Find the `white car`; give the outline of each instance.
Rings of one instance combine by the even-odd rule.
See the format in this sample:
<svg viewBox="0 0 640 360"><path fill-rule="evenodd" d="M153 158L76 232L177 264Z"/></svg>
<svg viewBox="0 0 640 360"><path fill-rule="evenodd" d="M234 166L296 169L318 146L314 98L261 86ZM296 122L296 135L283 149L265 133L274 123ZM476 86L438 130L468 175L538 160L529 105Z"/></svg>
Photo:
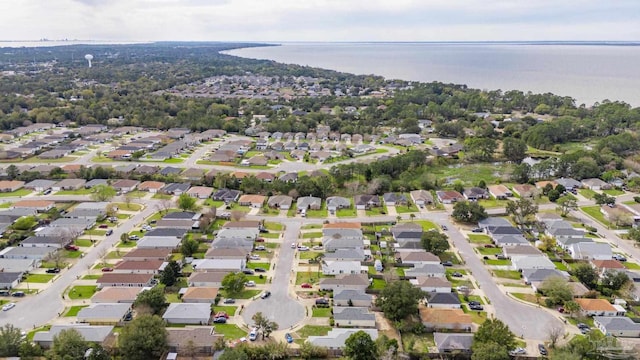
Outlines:
<svg viewBox="0 0 640 360"><path fill-rule="evenodd" d="M17 305L14 303L9 303L5 305L2 308L3 311L8 311L15 307Z"/></svg>
<svg viewBox="0 0 640 360"><path fill-rule="evenodd" d="M259 260L262 258L258 255L251 255L250 258L252 260Z"/></svg>
<svg viewBox="0 0 640 360"><path fill-rule="evenodd" d="M248 287L255 287L256 285L255 281L251 280L246 282L245 281L245 286Z"/></svg>
<svg viewBox="0 0 640 360"><path fill-rule="evenodd" d="M295 249L297 247L296 243L292 243L291 246L292 249Z"/></svg>
<svg viewBox="0 0 640 360"><path fill-rule="evenodd" d="M309 247L305 246L300 246L299 248L298 246L298 251L309 251Z"/></svg>
<svg viewBox="0 0 640 360"><path fill-rule="evenodd" d="M249 340L251 341L255 341L257 338L258 333L258 329L257 328L253 328L249 335Z"/></svg>
<svg viewBox="0 0 640 360"><path fill-rule="evenodd" d="M526 350L524 348L520 347L517 348L509 352L510 355L513 356L522 355L526 354Z"/></svg>

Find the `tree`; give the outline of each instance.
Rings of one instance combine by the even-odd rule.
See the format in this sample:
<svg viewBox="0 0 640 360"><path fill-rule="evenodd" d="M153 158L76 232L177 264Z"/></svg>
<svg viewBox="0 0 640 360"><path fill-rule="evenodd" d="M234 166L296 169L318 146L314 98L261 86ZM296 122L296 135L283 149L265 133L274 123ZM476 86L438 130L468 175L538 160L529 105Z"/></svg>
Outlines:
<svg viewBox="0 0 640 360"><path fill-rule="evenodd" d="M593 197L597 205L614 205L616 201L616 198L608 195L607 194L603 194L595 193Z"/></svg>
<svg viewBox="0 0 640 360"><path fill-rule="evenodd" d="M320 359L328 357L328 352L327 348L315 345L306 341L300 346L300 357L305 360Z"/></svg>
<svg viewBox="0 0 640 360"><path fill-rule="evenodd" d="M578 209L577 200L571 196L566 195L556 200L557 206L557 210L559 210L562 217L566 217L570 212Z"/></svg>
<svg viewBox="0 0 640 360"><path fill-rule="evenodd" d="M474 335L472 350L473 349L475 354L475 348L477 344L485 344L493 342L503 346L507 352L516 347L516 341L515 336L508 327L508 326L498 319L493 318L491 319L487 319L478 329L478 330Z"/></svg>
<svg viewBox="0 0 640 360"><path fill-rule="evenodd" d="M20 329L15 327L11 324L6 324L4 327L0 328L0 357L15 357L19 355L20 346L23 341Z"/></svg>
<svg viewBox="0 0 640 360"><path fill-rule="evenodd" d="M157 314L161 313L164 308L166 303L163 286L156 286L148 290L143 291L137 295L137 297L134 303L136 307L141 306L145 306L152 310L152 314Z"/></svg>
<svg viewBox="0 0 640 360"><path fill-rule="evenodd" d="M63 330L54 337L52 346L48 353L47 357L56 360L79 360L84 359L84 355L89 346L87 345L86 341L78 331L74 329L66 329L68 330Z"/></svg>
<svg viewBox="0 0 640 360"><path fill-rule="evenodd" d="M196 198L192 197L185 193L184 193L179 196L179 197L177 201L177 205L181 210L186 211L195 210L197 206L196 205Z"/></svg>
<svg viewBox="0 0 640 360"><path fill-rule="evenodd" d="M361 330L352 334L345 340L344 353L345 356L352 360L374 360L378 358L377 349L375 343L372 339L369 334Z"/></svg>
<svg viewBox="0 0 640 360"><path fill-rule="evenodd" d="M538 206L530 199L525 198L521 198L516 201L511 200L507 202L506 207L506 211L508 215L511 215L515 222L520 226L528 224L533 221L533 217L538 211Z"/></svg>
<svg viewBox="0 0 640 360"><path fill-rule="evenodd" d="M540 291L547 297L547 302L551 305L560 305L573 299L573 291L572 289L566 280L560 277L553 276L544 280L540 287Z"/></svg>
<svg viewBox="0 0 640 360"><path fill-rule="evenodd" d="M181 271L181 267L175 260L171 260L167 265L162 272L160 280L161 283L167 286L173 286L177 281Z"/></svg>
<svg viewBox="0 0 640 360"><path fill-rule="evenodd" d="M495 151L497 147L496 141L494 139L483 137L472 137L468 138L464 141L465 157L467 158L476 159L482 161L487 161L491 160Z"/></svg>
<svg viewBox="0 0 640 360"><path fill-rule="evenodd" d="M13 229L18 230L29 230L33 228L37 223L36 217L32 216L24 216L22 217L21 217L12 225Z"/></svg>
<svg viewBox="0 0 640 360"><path fill-rule="evenodd" d="M619 290L626 284L630 281L629 277L625 272L619 271L610 270L606 270L601 279L601 283L603 287L608 288L615 292Z"/></svg>
<svg viewBox="0 0 640 360"><path fill-rule="evenodd" d="M184 257L189 257L193 256L193 254L197 252L199 248L199 242L196 240L192 238L188 238L182 241L181 249L181 252Z"/></svg>
<svg viewBox="0 0 640 360"><path fill-rule="evenodd" d="M262 312L256 312L252 317L252 321L253 319L255 325L262 333L263 340L266 336L268 338L271 332L278 329L278 324L270 320L263 315Z"/></svg>
<svg viewBox="0 0 640 360"><path fill-rule="evenodd" d="M91 195L92 200L100 202L109 201L116 196L117 192L112 186L107 185L103 184L100 184L93 187Z"/></svg>
<svg viewBox="0 0 640 360"><path fill-rule="evenodd" d="M551 348L555 348L558 341L564 334L565 333L564 328L565 327L559 326L553 326L548 330L549 332L549 345Z"/></svg>
<svg viewBox="0 0 640 360"><path fill-rule="evenodd" d="M407 281L398 280L388 283L386 287L382 290L376 301L376 305L380 307L387 318L393 321L400 321L411 315L418 314L418 305L421 299L423 299L425 295L423 291Z"/></svg>
<svg viewBox="0 0 640 360"><path fill-rule="evenodd" d="M552 189L552 190L548 192L547 196L548 196L549 201L554 202L555 202L560 198L561 194L557 189Z"/></svg>
<svg viewBox="0 0 640 360"><path fill-rule="evenodd" d="M564 303L564 307L565 313L570 314L568 315L572 317L575 314L581 309L580 305L576 302L572 300L573 301L568 301Z"/></svg>
<svg viewBox="0 0 640 360"><path fill-rule="evenodd" d="M591 289L595 288L597 284L599 276L597 272L593 267L586 263L581 263L573 266L573 275L575 275L581 283L582 283L587 287Z"/></svg>
<svg viewBox="0 0 640 360"><path fill-rule="evenodd" d="M422 246L425 250L434 254L434 255L438 255L444 252L450 248L450 243L446 240L448 239L447 235L438 231L432 230L423 233L421 237L421 242Z"/></svg>
<svg viewBox="0 0 640 360"><path fill-rule="evenodd" d="M487 343L483 342L477 343L474 341L472 348L472 360L507 360L511 358L508 348L504 345L493 341Z"/></svg>
<svg viewBox="0 0 640 360"><path fill-rule="evenodd" d="M230 273L226 275L223 279L221 284L226 291L230 294L237 294L241 293L244 289L246 281L246 275L240 271L236 273Z"/></svg>
<svg viewBox="0 0 640 360"><path fill-rule="evenodd" d="M475 223L488 217L488 215L484 207L475 202L461 201L460 202L456 202L453 208L452 217L457 221L467 223Z"/></svg>
<svg viewBox="0 0 640 360"><path fill-rule="evenodd" d="M152 358L159 358L167 348L167 333L164 322L160 317L153 315L142 315L137 317L126 326L122 330L118 338L119 349L123 360L144 360Z"/></svg>
<svg viewBox="0 0 640 360"><path fill-rule="evenodd" d="M640 228L634 227L628 231L627 236L630 239L635 241L636 242L640 243Z"/></svg>
<svg viewBox="0 0 640 360"><path fill-rule="evenodd" d="M235 348L231 348L225 349L224 353L220 356L218 360L249 360L249 355L246 354L241 347L237 347Z"/></svg>
<svg viewBox="0 0 640 360"><path fill-rule="evenodd" d="M84 359L85 360L111 360L111 357L106 349L101 346L103 345L97 344L91 344L89 348L91 349L91 352L89 356Z"/></svg>
<svg viewBox="0 0 640 360"><path fill-rule="evenodd" d="M527 146L524 140L512 137L508 137L503 139L502 150L503 150L503 154L507 160L514 162L519 162L523 160L526 156Z"/></svg>

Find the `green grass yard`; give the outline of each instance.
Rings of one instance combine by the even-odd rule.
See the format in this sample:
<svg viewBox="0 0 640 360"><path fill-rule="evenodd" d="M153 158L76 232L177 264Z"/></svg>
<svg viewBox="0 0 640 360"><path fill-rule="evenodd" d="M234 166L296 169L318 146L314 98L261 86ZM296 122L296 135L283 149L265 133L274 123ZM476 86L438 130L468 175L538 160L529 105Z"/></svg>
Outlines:
<svg viewBox="0 0 640 360"><path fill-rule="evenodd" d="M247 336L247 332L243 330L234 324L214 324L215 332L224 335L224 338L233 340L242 338Z"/></svg>
<svg viewBox="0 0 640 360"><path fill-rule="evenodd" d="M323 308L313 307L312 312L312 317L330 317L332 314L332 310L329 306L329 308Z"/></svg>
<svg viewBox="0 0 640 360"><path fill-rule="evenodd" d="M349 208L338 209L336 212L336 216L340 218L345 217L356 217L357 215L357 211L353 205L352 203L352 206Z"/></svg>
<svg viewBox="0 0 640 360"><path fill-rule="evenodd" d="M69 290L67 294L70 299L75 300L90 299L94 295L97 290L97 286L87 285L78 285L73 287Z"/></svg>
<svg viewBox="0 0 640 360"><path fill-rule="evenodd" d="M295 333L298 337L307 339L310 336L326 336L331 329L331 326L309 325L305 325Z"/></svg>
<svg viewBox="0 0 640 360"><path fill-rule="evenodd" d="M88 305L79 305L77 306L71 306L64 315L64 317L73 317L77 316L81 309L88 307Z"/></svg>
<svg viewBox="0 0 640 360"><path fill-rule="evenodd" d="M280 231L284 230L284 225L280 224L281 223L271 222L268 221L264 223L264 225L267 230L274 231Z"/></svg>
<svg viewBox="0 0 640 360"><path fill-rule="evenodd" d="M491 244L492 242L490 237L486 235L474 234L469 234L468 237L470 242L474 244Z"/></svg>
<svg viewBox="0 0 640 360"><path fill-rule="evenodd" d="M88 195L92 193L92 190L90 189L80 188L81 189L73 190L62 190L55 193L54 195Z"/></svg>
<svg viewBox="0 0 640 360"><path fill-rule="evenodd" d="M388 214L387 207L384 205L380 207L371 207L370 209L366 210L365 211L367 216L373 216L384 215Z"/></svg>
<svg viewBox="0 0 640 360"><path fill-rule="evenodd" d="M250 299L256 296L260 293L261 293L261 290L247 289L246 289L241 292L236 294L230 294L228 293L224 290L222 290L223 297L227 298L228 297L239 299Z"/></svg>
<svg viewBox="0 0 640 360"><path fill-rule="evenodd" d="M319 280L322 276L322 274L317 272L297 272L296 275L296 285L300 285L304 283L315 284L319 282Z"/></svg>
<svg viewBox="0 0 640 360"><path fill-rule="evenodd" d="M517 271L513 270L492 270L493 274L497 277L502 278L513 280L520 280L521 278L521 273Z"/></svg>
<svg viewBox="0 0 640 360"><path fill-rule="evenodd" d="M605 189L607 190L602 190L603 193L608 195L611 196L617 196L624 195L625 193L624 191L616 189Z"/></svg>
<svg viewBox="0 0 640 360"><path fill-rule="evenodd" d="M578 192L579 194L588 199L593 199L596 193L596 192L590 189L579 189Z"/></svg>
<svg viewBox="0 0 640 360"><path fill-rule="evenodd" d="M47 283L51 281L55 276L56 275L50 274L32 274L28 275L24 281L24 282L33 283Z"/></svg>
<svg viewBox="0 0 640 360"><path fill-rule="evenodd" d="M27 189L20 189L15 191L9 192L0 192L0 198L5 197L22 197L28 195L32 193L32 191Z"/></svg>

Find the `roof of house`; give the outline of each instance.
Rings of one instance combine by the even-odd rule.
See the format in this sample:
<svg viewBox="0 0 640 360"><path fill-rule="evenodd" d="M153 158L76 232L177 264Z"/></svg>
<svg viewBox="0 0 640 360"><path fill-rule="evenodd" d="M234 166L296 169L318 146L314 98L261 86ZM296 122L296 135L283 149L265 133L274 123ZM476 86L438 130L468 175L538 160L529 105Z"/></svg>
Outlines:
<svg viewBox="0 0 640 360"><path fill-rule="evenodd" d="M346 340L353 334L359 331L365 332L374 340L378 338L378 329L361 329L339 328L332 328L327 335L323 336L309 336L307 340L314 345L329 348L342 348L344 345Z"/></svg>
<svg viewBox="0 0 640 360"><path fill-rule="evenodd" d="M211 248L206 252L205 257L211 259L219 257L223 257L224 258L229 257L246 258L247 254L243 248Z"/></svg>
<svg viewBox="0 0 640 360"><path fill-rule="evenodd" d="M91 300L94 304L99 302L104 303L131 302L134 302L138 295L142 290L141 288L133 287L106 287L97 292L92 296Z"/></svg>
<svg viewBox="0 0 640 360"><path fill-rule="evenodd" d="M170 327L166 328L168 344L171 347L182 348L187 346L204 347L209 347L216 343L218 339L225 337L221 334L216 333L215 327L209 326L188 326L184 327Z"/></svg>
<svg viewBox="0 0 640 360"><path fill-rule="evenodd" d="M597 299L579 298L574 299L580 306L582 310L587 311L616 311L616 308L608 301L604 299Z"/></svg>
<svg viewBox="0 0 640 360"><path fill-rule="evenodd" d="M127 179L121 179L123 180L119 180L113 183L112 186L117 189L118 188L130 188L135 186L140 183L138 182L140 181Z"/></svg>
<svg viewBox="0 0 640 360"><path fill-rule="evenodd" d="M215 299L218 293L218 288L210 287L188 287L182 296L183 301L185 300L208 299Z"/></svg>
<svg viewBox="0 0 640 360"><path fill-rule="evenodd" d="M369 312L368 308L360 307L333 307L333 315L336 322L343 321L350 321L354 320L367 321L375 321L375 314L370 312Z"/></svg>
<svg viewBox="0 0 640 360"><path fill-rule="evenodd" d="M473 322L471 315L465 314L462 309L453 309L431 308L420 306L419 308L419 312L422 322L439 325L450 324L472 324Z"/></svg>
<svg viewBox="0 0 640 360"><path fill-rule="evenodd" d="M61 332L65 330L74 329L79 332L86 341L91 342L102 343L112 332L115 326L95 326L71 324L66 324L62 325L52 325L48 331L40 331L35 333L33 339L34 342L52 342L54 338Z"/></svg>
<svg viewBox="0 0 640 360"><path fill-rule="evenodd" d="M268 201L268 205L272 207L276 206L277 204L280 208L283 205L287 205L291 206L291 205L293 201L292 197L285 195L277 195L269 197Z"/></svg>
<svg viewBox="0 0 640 360"><path fill-rule="evenodd" d="M119 262L114 266L114 270L158 270L162 269L163 265L166 262L163 260L124 260Z"/></svg>
<svg viewBox="0 0 640 360"><path fill-rule="evenodd" d="M322 278L320 281L321 285L369 285L369 280L367 274L342 274L332 278Z"/></svg>
<svg viewBox="0 0 640 360"><path fill-rule="evenodd" d="M456 293L430 293L428 296L428 303L431 304L440 304L459 305L460 301Z"/></svg>
<svg viewBox="0 0 640 360"><path fill-rule="evenodd" d="M55 205L55 201L43 200L21 200L16 202L11 206L15 207L22 208L44 208Z"/></svg>
<svg viewBox="0 0 640 360"><path fill-rule="evenodd" d="M361 223L357 222L335 222L333 223L327 223L323 225L323 229L361 229Z"/></svg>
<svg viewBox="0 0 640 360"><path fill-rule="evenodd" d="M536 282L543 281L550 277L561 277L566 278L565 274L557 270L553 269L523 269L522 272L524 278L531 282Z"/></svg>
<svg viewBox="0 0 640 360"><path fill-rule="evenodd" d="M131 304L123 303L95 303L97 304L92 304L87 307L83 308L78 312L77 317L80 319L122 319L131 308Z"/></svg>
<svg viewBox="0 0 640 360"><path fill-rule="evenodd" d="M193 273L188 279L190 283L199 282L208 282L217 283L222 281L225 276L229 272L215 271L210 272L197 272Z"/></svg>
<svg viewBox="0 0 640 360"><path fill-rule="evenodd" d="M144 234L144 237L173 237L180 238L184 236L186 234L187 230L183 229L173 228L156 228Z"/></svg>
<svg viewBox="0 0 640 360"><path fill-rule="evenodd" d="M163 315L163 319L208 319L211 315L211 308L210 304L204 303L171 303Z"/></svg>
<svg viewBox="0 0 640 360"><path fill-rule="evenodd" d="M265 202L266 196L261 195L249 194L243 194L239 199L239 203L257 203L261 204Z"/></svg>
<svg viewBox="0 0 640 360"><path fill-rule="evenodd" d="M620 262L616 260L612 259L609 259L605 260L592 260L591 262L596 268L603 269L625 269L625 266Z"/></svg>
<svg viewBox="0 0 640 360"><path fill-rule="evenodd" d="M529 244L525 244L521 245L517 245L503 248L503 253L508 256L529 256L534 255L543 256L542 252Z"/></svg>
<svg viewBox="0 0 640 360"><path fill-rule="evenodd" d="M473 343L474 334L468 333L441 333L437 332L433 334L435 343L438 349L442 351L443 350L449 351L460 350L470 350Z"/></svg>
<svg viewBox="0 0 640 360"><path fill-rule="evenodd" d="M130 274L110 273L106 273L101 276L97 281L98 284L106 283L109 284L146 284L150 282L154 274Z"/></svg>
<svg viewBox="0 0 640 360"><path fill-rule="evenodd" d="M443 277L433 277L421 276L417 276L415 280L411 280L412 284L413 284L419 287L446 287L451 288L451 283Z"/></svg>
<svg viewBox="0 0 640 360"><path fill-rule="evenodd" d="M437 191L436 193L438 197L442 200L459 200L463 199L463 195L456 191L450 190L447 190L443 191Z"/></svg>
<svg viewBox="0 0 640 360"><path fill-rule="evenodd" d="M187 192L187 194L195 194L201 196L209 196L213 193L214 189L210 187L200 186L192 186Z"/></svg>
<svg viewBox="0 0 640 360"><path fill-rule="evenodd" d="M148 249L135 248L130 251L122 256L123 259L132 258L167 258L171 253L171 249Z"/></svg>
<svg viewBox="0 0 640 360"><path fill-rule="evenodd" d="M418 250L420 251L403 251L399 253L401 258L403 262L440 262L440 259L435 255L429 252Z"/></svg>
<svg viewBox="0 0 640 360"><path fill-rule="evenodd" d="M138 187L139 190L158 189L162 189L165 185L165 182L151 181L146 181L141 183Z"/></svg>
<svg viewBox="0 0 640 360"><path fill-rule="evenodd" d="M618 331L640 331L640 323L634 322L631 318L627 317L618 316L614 317L598 316L593 317L594 322L598 322L600 324L605 328L607 332Z"/></svg>
<svg viewBox="0 0 640 360"><path fill-rule="evenodd" d="M221 227L224 229L258 229L260 226L260 221L254 220L242 220L240 221L230 221L226 223Z"/></svg>
<svg viewBox="0 0 640 360"><path fill-rule="evenodd" d="M372 301L373 296L362 291L350 289L344 289L335 291L333 296L334 300L361 300Z"/></svg>

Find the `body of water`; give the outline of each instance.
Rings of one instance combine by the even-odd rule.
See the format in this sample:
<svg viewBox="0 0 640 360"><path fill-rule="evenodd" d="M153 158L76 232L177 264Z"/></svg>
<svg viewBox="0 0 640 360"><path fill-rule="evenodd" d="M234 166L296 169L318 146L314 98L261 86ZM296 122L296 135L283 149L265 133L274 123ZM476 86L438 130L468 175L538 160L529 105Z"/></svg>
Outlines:
<svg viewBox="0 0 640 360"><path fill-rule="evenodd" d="M257 59L268 59L283 63L306 65L356 74L370 74L381 75L388 79L397 79L426 82L437 81L448 83L465 84L470 87L488 90L519 90L537 93L551 93L575 98L578 105L583 103L589 106L604 99L625 101L635 106L640 105L640 46L625 45L575 44L535 44L473 43L291 43L278 46L245 48L224 52L231 55Z"/></svg>

